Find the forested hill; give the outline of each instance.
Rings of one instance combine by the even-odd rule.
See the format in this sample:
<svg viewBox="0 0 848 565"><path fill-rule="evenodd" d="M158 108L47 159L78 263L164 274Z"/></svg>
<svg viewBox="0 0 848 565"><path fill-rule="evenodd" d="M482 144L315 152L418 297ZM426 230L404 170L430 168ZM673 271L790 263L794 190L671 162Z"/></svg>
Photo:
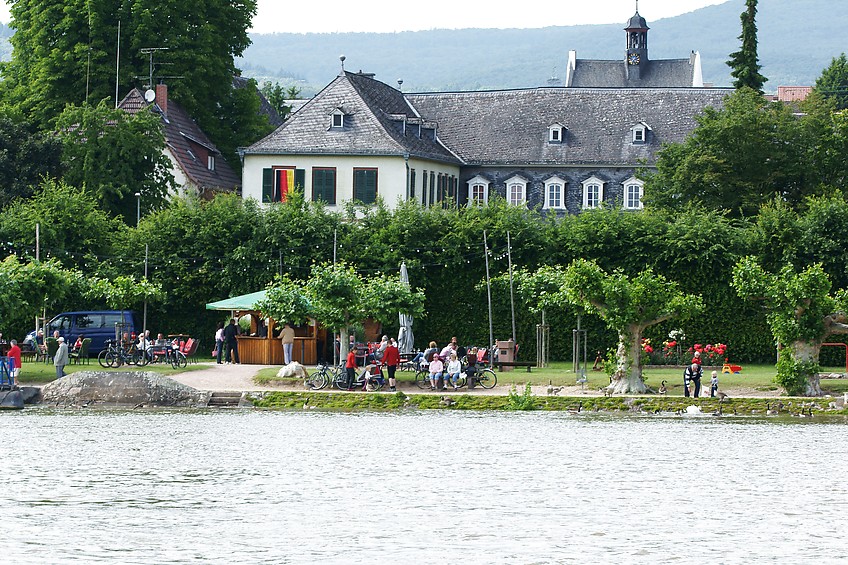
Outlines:
<svg viewBox="0 0 848 565"><path fill-rule="evenodd" d="M469 29L390 33L297 33L251 34L253 44L237 63L246 76L298 86L307 97L323 87L340 71L339 54L347 55L346 69L376 73L377 78L392 85L401 77L404 91L436 91L517 88L543 85L553 76L564 79L568 50L575 49L581 59L623 59L625 36L623 28L632 11L621 12L620 24L568 26L568 8L562 7L559 16L552 16L551 27L536 29ZM848 23L845 0L761 0L758 5L759 55L767 81L765 91L774 93L779 85L811 85L833 57L848 49L843 36ZM655 58L685 58L693 50L701 52L704 80L723 87L732 83L726 61L740 46L740 14L745 10L745 0L729 0L723 4L707 7L677 17L652 20L649 2L643 4L642 15L648 20L650 57ZM8 61L11 51L7 39L12 30L0 23L0 59Z"/></svg>
<svg viewBox="0 0 848 565"><path fill-rule="evenodd" d="M553 74L563 80L568 51L575 48L579 58L608 59L623 58L625 39L623 28L632 12L621 13L621 24L568 26L568 9L562 3L558 16L551 17L553 26L539 29L469 29L392 33L252 34L253 44L238 63L246 76L298 85L307 96L326 85L340 71L339 54L347 55L346 70L376 73L377 78L393 86L402 77L404 91L434 91L514 88L544 85ZM768 92L776 91L778 85L811 85L833 57L848 49L843 35L848 21L845 0L764 0L759 3L757 22L759 33L759 53ZM725 62L739 47L740 15L745 9L745 0L731 0L723 4L709 7L676 17L652 20L649 1L644 3L641 12L649 24L649 51L651 58L685 58L693 50L701 52L704 80L719 86L731 85L731 78Z"/></svg>

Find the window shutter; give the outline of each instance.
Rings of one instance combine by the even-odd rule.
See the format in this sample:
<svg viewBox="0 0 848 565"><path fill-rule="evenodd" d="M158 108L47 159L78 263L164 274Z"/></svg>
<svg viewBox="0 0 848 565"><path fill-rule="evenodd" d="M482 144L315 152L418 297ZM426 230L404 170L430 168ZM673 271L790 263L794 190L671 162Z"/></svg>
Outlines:
<svg viewBox="0 0 848 565"><path fill-rule="evenodd" d="M262 203L269 203L273 201L274 193L274 172L272 168L263 169L262 186Z"/></svg>
<svg viewBox="0 0 848 565"><path fill-rule="evenodd" d="M305 169L295 169L294 180L294 185L302 194L305 189Z"/></svg>
<svg viewBox="0 0 848 565"><path fill-rule="evenodd" d="M371 204L376 201L377 185L377 172L374 170L361 169L354 171L354 199L358 200L366 204Z"/></svg>

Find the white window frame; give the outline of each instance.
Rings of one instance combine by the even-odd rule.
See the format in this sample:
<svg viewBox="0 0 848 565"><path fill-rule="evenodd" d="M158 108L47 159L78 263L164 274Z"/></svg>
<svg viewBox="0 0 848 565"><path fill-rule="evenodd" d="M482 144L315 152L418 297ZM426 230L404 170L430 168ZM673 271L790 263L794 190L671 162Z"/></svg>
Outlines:
<svg viewBox="0 0 848 565"><path fill-rule="evenodd" d="M478 175L468 181L467 182L468 189L467 194L467 206L471 207L478 204L485 205L488 203L488 199L490 186L490 182L486 179L479 175ZM474 199L474 187L482 187L482 199Z"/></svg>
<svg viewBox="0 0 848 565"><path fill-rule="evenodd" d="M626 180L622 183L623 189L622 193L623 195L623 208L629 210L639 210L643 209L642 199L644 194L644 181L640 180L633 176ZM629 191L631 187L637 187L638 193L638 205L632 206L629 200Z"/></svg>
<svg viewBox="0 0 848 565"><path fill-rule="evenodd" d="M544 182L544 200L543 209L566 209L566 188L567 184L564 180L557 176L553 176ZM556 185L560 187L559 204L552 203L550 195L551 188Z"/></svg>
<svg viewBox="0 0 848 565"><path fill-rule="evenodd" d="M567 128L561 124L555 123L550 125L548 129L549 134L548 137L548 142L554 144L560 144L564 143L564 136Z"/></svg>
<svg viewBox="0 0 848 565"><path fill-rule="evenodd" d="M331 129L343 129L345 126L345 115L343 111L336 109L331 115L331 123L330 125Z"/></svg>
<svg viewBox="0 0 848 565"><path fill-rule="evenodd" d="M526 200L527 190L527 180L517 175L515 175L507 180L505 184L506 189L505 193L507 202L512 205L520 206L521 204L526 206L527 198ZM518 189L520 192L520 197L514 201L512 197L513 189Z"/></svg>
<svg viewBox="0 0 848 565"><path fill-rule="evenodd" d="M215 156L213 155L208 155L207 162L207 166L208 170L213 171L215 171L216 163Z"/></svg>
<svg viewBox="0 0 848 565"><path fill-rule="evenodd" d="M582 191L583 195L583 209L594 209L599 208L603 205L604 199L604 181L594 176L581 182L583 189ZM598 186L598 199L596 205L590 206L589 195L590 187Z"/></svg>
<svg viewBox="0 0 848 565"><path fill-rule="evenodd" d="M648 132L652 130L645 122L640 122L631 128L631 144L646 144L647 142Z"/></svg>

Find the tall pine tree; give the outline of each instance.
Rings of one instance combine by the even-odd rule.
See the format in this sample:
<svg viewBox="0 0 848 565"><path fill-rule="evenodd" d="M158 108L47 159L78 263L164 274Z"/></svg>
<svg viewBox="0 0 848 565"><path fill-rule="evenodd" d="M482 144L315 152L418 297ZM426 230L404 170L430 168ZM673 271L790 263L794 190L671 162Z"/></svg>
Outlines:
<svg viewBox="0 0 848 565"><path fill-rule="evenodd" d="M756 22L757 0L746 0L746 10L740 15L742 31L739 37L742 43L741 49L730 55L730 59L726 64L732 68L731 75L736 79L733 84L736 89L748 87L761 93L763 85L768 79L759 73L761 66L758 60L757 48L758 44Z"/></svg>

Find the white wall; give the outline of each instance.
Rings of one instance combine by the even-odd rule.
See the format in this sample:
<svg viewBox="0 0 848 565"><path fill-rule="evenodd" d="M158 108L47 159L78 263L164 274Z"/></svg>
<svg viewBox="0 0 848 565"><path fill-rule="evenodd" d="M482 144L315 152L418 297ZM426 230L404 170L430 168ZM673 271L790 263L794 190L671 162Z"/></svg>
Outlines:
<svg viewBox="0 0 848 565"><path fill-rule="evenodd" d="M352 200L353 194L353 168L378 168L377 193L391 209L400 201L406 199L406 163L403 157L397 156L328 156L294 155L285 156L273 155L245 155L244 160L242 184L242 198L252 198L261 203L263 169L275 167L292 167L305 170L305 198L312 201L312 167L334 167L336 171L336 207L342 206L344 202ZM416 159L409 159L409 167L416 169L416 200L421 201L421 176L424 170L440 172L459 176L459 168Z"/></svg>

